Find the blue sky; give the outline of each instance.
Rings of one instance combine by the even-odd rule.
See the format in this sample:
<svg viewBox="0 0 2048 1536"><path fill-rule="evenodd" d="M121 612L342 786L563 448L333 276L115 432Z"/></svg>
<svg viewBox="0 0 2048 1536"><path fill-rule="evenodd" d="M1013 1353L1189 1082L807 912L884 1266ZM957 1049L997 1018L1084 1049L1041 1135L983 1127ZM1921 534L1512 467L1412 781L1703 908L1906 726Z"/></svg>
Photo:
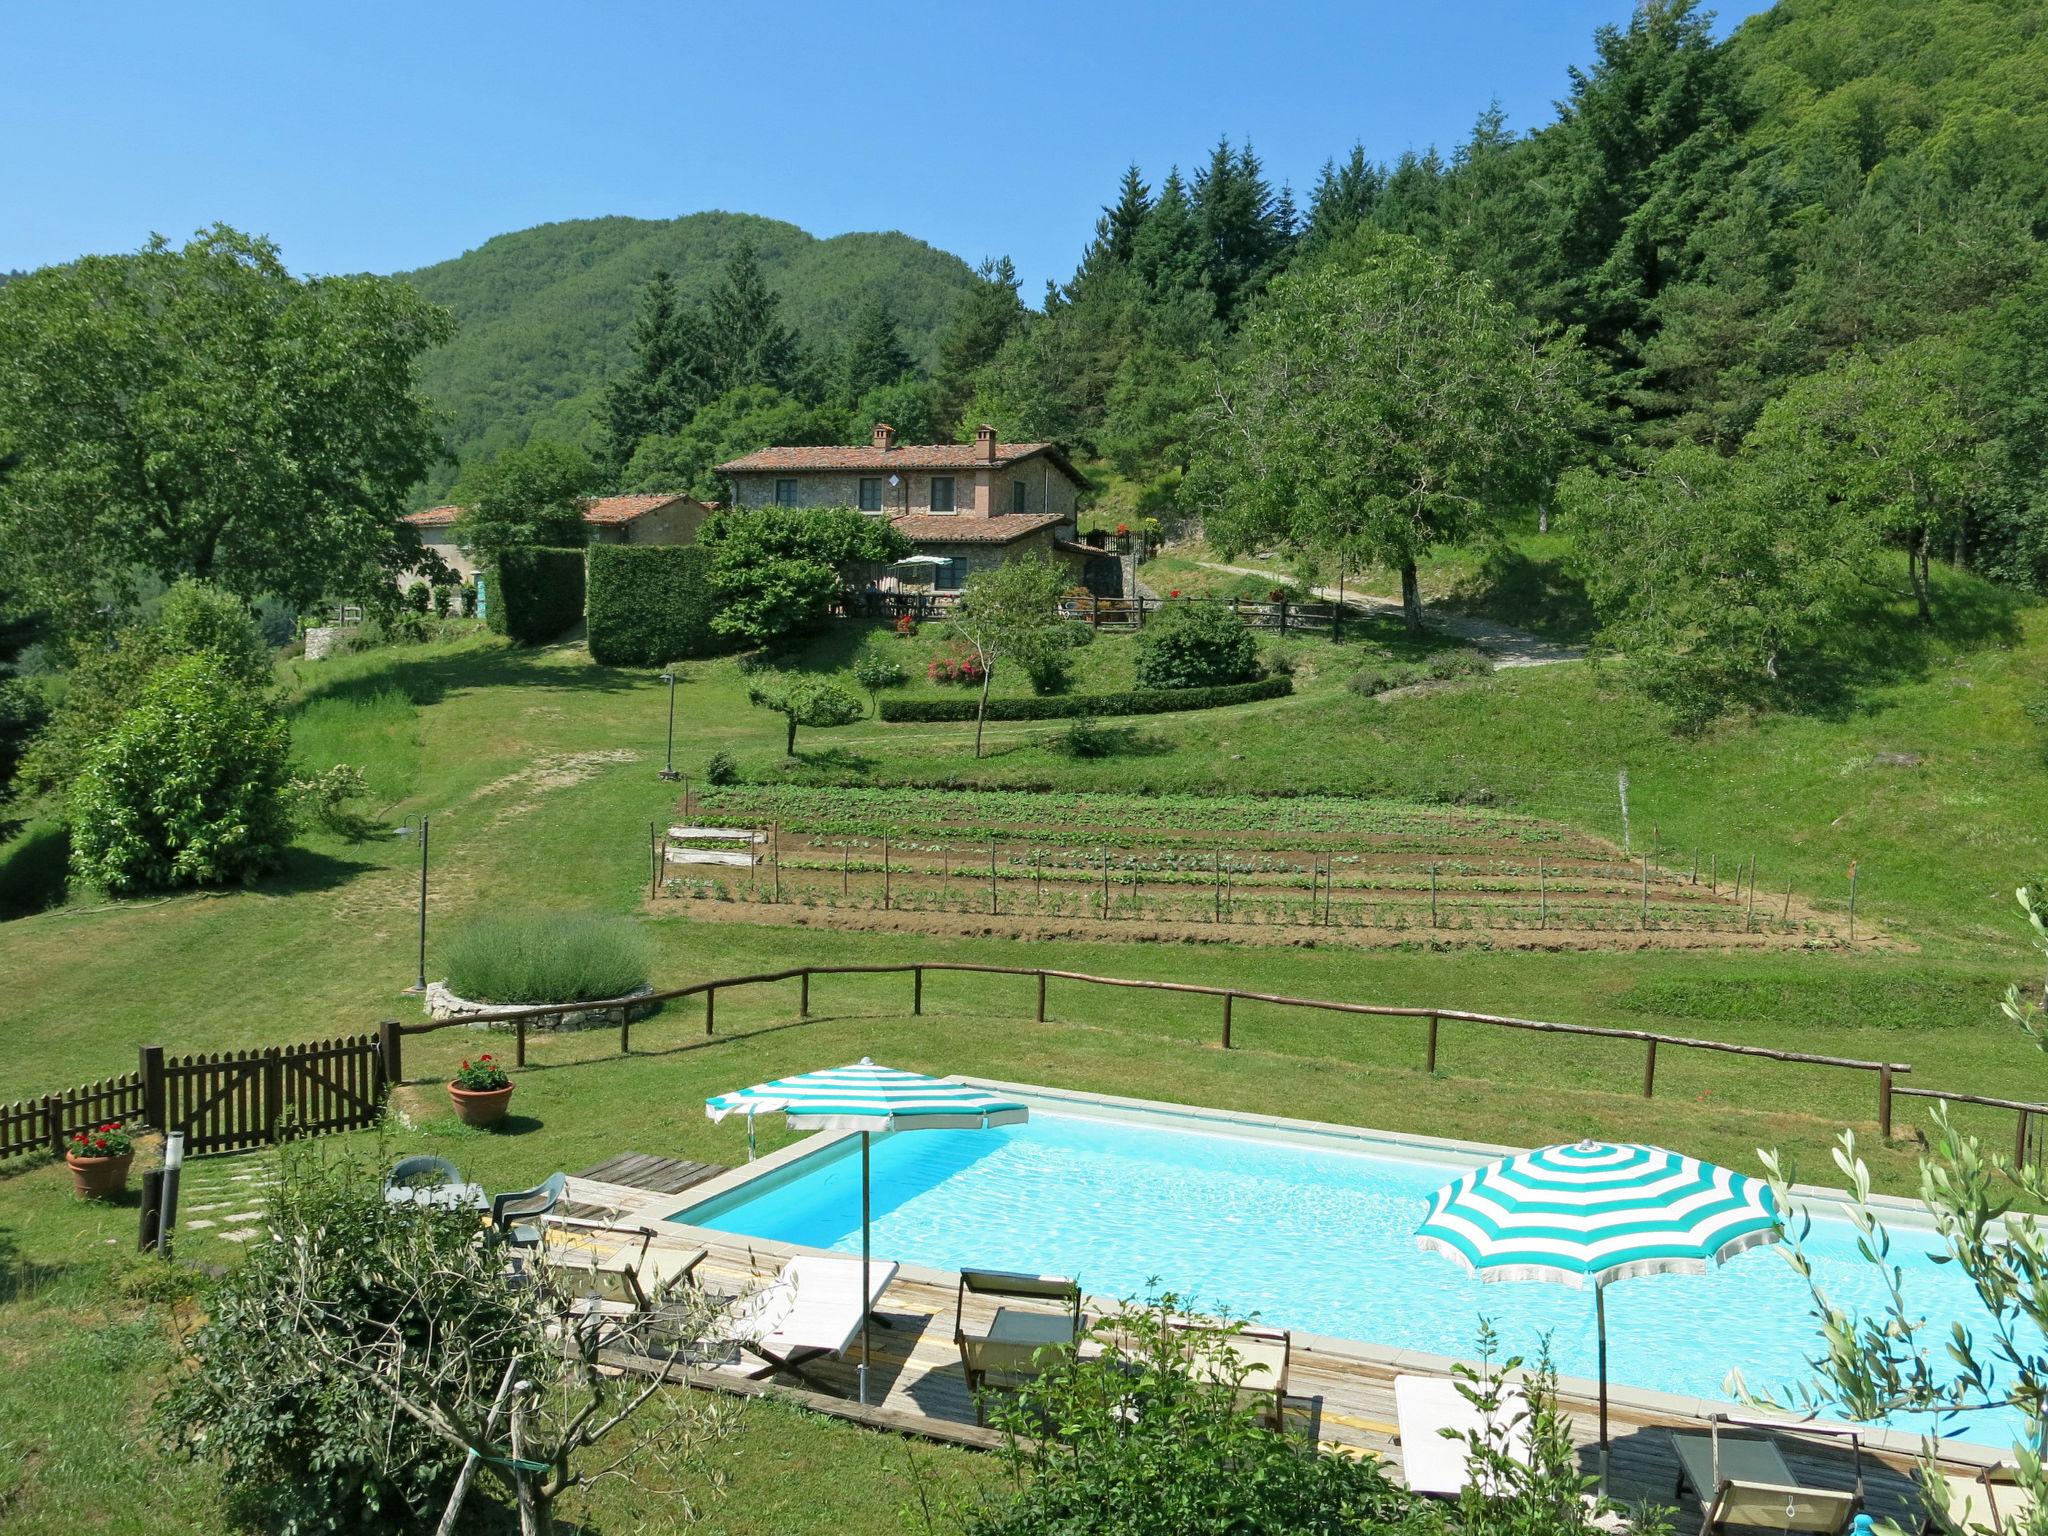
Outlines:
<svg viewBox="0 0 2048 1536"><path fill-rule="evenodd" d="M453 256L496 234L556 219L609 214L665 217L716 207L788 219L818 234L897 228L970 259L1009 253L1033 296L1047 277L1066 277L1125 164L1135 158L1151 177L1201 160L1219 133L1252 140L1273 176L1305 193L1322 161L1359 140L1375 158L1457 141L1490 98L1523 130L1546 121L1599 23L1626 20L1629 0L1353 0L1353 4L1081 3L981 6L746 0L718 5L347 0L348 4L17 5L0 32L0 270L137 247L153 230L178 238L215 219L272 236L299 271L400 270ZM1764 7L1763 0L1722 0L1723 28Z"/></svg>

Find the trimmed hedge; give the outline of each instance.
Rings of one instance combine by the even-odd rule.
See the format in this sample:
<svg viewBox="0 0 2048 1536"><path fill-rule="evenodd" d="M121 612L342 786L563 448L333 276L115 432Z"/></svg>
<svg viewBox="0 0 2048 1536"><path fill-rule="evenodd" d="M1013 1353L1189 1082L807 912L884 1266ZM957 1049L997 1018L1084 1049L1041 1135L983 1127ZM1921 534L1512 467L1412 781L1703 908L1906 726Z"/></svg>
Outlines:
<svg viewBox="0 0 2048 1536"><path fill-rule="evenodd" d="M515 546L503 550L489 573L487 624L490 629L525 645L553 641L573 626L583 615L585 588L585 550L578 548L552 548L537 546Z"/></svg>
<svg viewBox="0 0 2048 1536"><path fill-rule="evenodd" d="M659 666L681 658L709 655L723 647L709 625L717 606L710 582L712 551L698 545L640 546L599 544L589 550L587 605L589 647L594 661L611 666Z"/></svg>
<svg viewBox="0 0 2048 1536"><path fill-rule="evenodd" d="M1212 708L1286 696L1293 692L1292 679L1284 675L1241 684L1162 690L1138 690L1100 694L994 698L988 701L986 719L993 721L1157 714ZM976 717L976 699L882 699L878 710L884 722L970 721Z"/></svg>

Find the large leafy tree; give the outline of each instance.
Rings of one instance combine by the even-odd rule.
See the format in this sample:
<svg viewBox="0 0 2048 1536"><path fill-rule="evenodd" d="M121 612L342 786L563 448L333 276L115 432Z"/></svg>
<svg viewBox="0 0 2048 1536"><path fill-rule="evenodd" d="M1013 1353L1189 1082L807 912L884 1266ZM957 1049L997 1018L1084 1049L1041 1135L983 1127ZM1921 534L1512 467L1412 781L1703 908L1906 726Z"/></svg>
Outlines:
<svg viewBox="0 0 2048 1536"><path fill-rule="evenodd" d="M1862 601L1868 542L1861 527L1830 497L1813 468L1790 455L1760 452L1731 457L1685 445L1665 453L1644 472L1601 476L1583 470L1565 478L1559 497L1574 535L1576 563L1602 624L1603 639L1624 654L1650 693L1668 706L1682 725L1695 727L1734 704L1758 705L1785 696L1789 682L1821 674L1846 613Z"/></svg>
<svg viewBox="0 0 2048 1536"><path fill-rule="evenodd" d="M711 581L721 607L711 622L715 631L759 645L822 624L856 567L888 565L910 553L911 543L884 519L868 517L851 508L803 509L771 507L729 511L709 520L699 533L700 542L712 550Z"/></svg>
<svg viewBox="0 0 2048 1536"><path fill-rule="evenodd" d="M1921 620L1931 619L1930 560L1936 546L1959 536L1972 490L1983 480L1978 460L1984 441L1966 403L1968 356L1957 343L1928 337L1875 359L1861 352L1844 355L1822 372L1803 378L1764 411L1752 439L1761 450L1798 460L1822 475L1828 495L1876 535L1905 549L1913 594Z"/></svg>
<svg viewBox="0 0 2048 1536"><path fill-rule="evenodd" d="M1275 282L1268 304L1245 326L1239 360L1216 380L1216 402L1199 441L1191 473L1211 537L1230 552L1278 544L1308 555L1382 564L1400 571L1407 624L1421 627L1417 562L1433 545L1488 535L1508 512L1542 498L1566 446L1575 410L1579 359L1572 339L1540 347L1487 287L1404 238L1362 237Z"/></svg>
<svg viewBox="0 0 2048 1536"><path fill-rule="evenodd" d="M132 256L90 257L0 287L0 440L19 461L0 489L0 550L27 596L72 629L94 622L104 602L126 603L134 571L206 579L247 598L270 594L307 604L344 581L389 580L418 557L418 540L398 520L407 493L440 452L433 414L416 387L420 355L453 335L451 317L403 284L373 277L294 278L272 243L217 225L178 249L157 238Z"/></svg>
<svg viewBox="0 0 2048 1536"><path fill-rule="evenodd" d="M499 454L496 458L468 468L452 495L460 511L453 531L460 546L481 562L489 563L510 546L580 547L587 539L581 513L586 500L597 487L601 475L586 452L572 445L540 440Z"/></svg>

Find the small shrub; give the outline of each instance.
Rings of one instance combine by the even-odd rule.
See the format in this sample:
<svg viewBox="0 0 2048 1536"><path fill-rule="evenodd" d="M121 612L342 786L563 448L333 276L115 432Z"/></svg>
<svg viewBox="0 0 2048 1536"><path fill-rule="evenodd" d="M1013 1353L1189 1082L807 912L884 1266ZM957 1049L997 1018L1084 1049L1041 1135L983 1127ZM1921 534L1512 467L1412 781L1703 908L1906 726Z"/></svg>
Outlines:
<svg viewBox="0 0 2048 1536"><path fill-rule="evenodd" d="M1090 759L1106 757L1113 754L1118 743L1118 732L1104 725L1093 715L1084 715L1074 720L1056 741L1057 749L1072 757Z"/></svg>
<svg viewBox="0 0 2048 1536"><path fill-rule="evenodd" d="M1293 676L1297 664L1293 655L1277 646L1269 646L1261 655L1261 669L1268 676Z"/></svg>
<svg viewBox="0 0 2048 1536"><path fill-rule="evenodd" d="M1059 652L1031 654L1023 663L1034 693L1042 696L1063 693L1070 681L1069 666L1066 656Z"/></svg>
<svg viewBox="0 0 2048 1536"><path fill-rule="evenodd" d="M340 836L356 839L366 836L370 828L366 818L351 808L351 803L366 798L371 791L361 770L342 762L310 778L293 778L291 786L296 810L303 824L316 826Z"/></svg>
<svg viewBox="0 0 2048 1536"><path fill-rule="evenodd" d="M460 613L463 618L472 618L476 615L477 597L477 589L474 582L463 582L459 589L461 602Z"/></svg>
<svg viewBox="0 0 2048 1536"><path fill-rule="evenodd" d="M435 585L432 589L432 612L437 619L447 619L455 609L458 588L451 584L444 583Z"/></svg>
<svg viewBox="0 0 2048 1536"><path fill-rule="evenodd" d="M856 682L873 696L878 695L881 690L902 687L908 683L908 675L901 663L890 657L868 650L858 657L852 669L852 674Z"/></svg>
<svg viewBox="0 0 2048 1536"><path fill-rule="evenodd" d="M712 753L706 764L705 777L707 784L714 786L727 786L740 783L740 774L736 760L728 750L720 749Z"/></svg>
<svg viewBox="0 0 2048 1536"><path fill-rule="evenodd" d="M622 997L647 983L653 951L645 931L629 919L584 912L553 912L484 915L457 928L443 949L449 988L464 998L506 1004L577 1002Z"/></svg>
<svg viewBox="0 0 2048 1536"><path fill-rule="evenodd" d="M1065 634L1068 645L1073 649L1081 649L1092 645L1096 638L1096 629L1084 621L1069 621L1065 627Z"/></svg>
<svg viewBox="0 0 2048 1536"><path fill-rule="evenodd" d="M187 577L175 582L166 592L154 624L164 653L169 656L210 654L218 658L235 679L252 687L264 687L272 681L272 657L255 615L243 600L207 582Z"/></svg>
<svg viewBox="0 0 2048 1536"><path fill-rule="evenodd" d="M1230 612L1218 604L1192 603L1167 606L1136 638L1136 680L1142 689L1209 687L1242 682L1259 674L1257 645L1250 631Z"/></svg>
<svg viewBox="0 0 2048 1536"><path fill-rule="evenodd" d="M408 609L416 614L425 615L429 610L431 595L427 582L416 580L409 584L405 592L405 603Z"/></svg>
<svg viewBox="0 0 2048 1536"><path fill-rule="evenodd" d="M1461 648L1431 654L1421 665L1432 680L1450 680L1491 674L1494 670L1494 662L1482 652L1473 648Z"/></svg>
<svg viewBox="0 0 2048 1536"><path fill-rule="evenodd" d="M136 707L93 750L70 796L72 869L83 879L115 893L250 881L280 865L290 841L288 727L262 697L234 678L219 658L202 654L171 664L150 678Z"/></svg>
<svg viewBox="0 0 2048 1536"><path fill-rule="evenodd" d="M1349 690L1362 696L1371 697L1419 681L1422 675L1420 669L1411 665L1395 663L1383 663L1360 669L1348 679L1346 685Z"/></svg>

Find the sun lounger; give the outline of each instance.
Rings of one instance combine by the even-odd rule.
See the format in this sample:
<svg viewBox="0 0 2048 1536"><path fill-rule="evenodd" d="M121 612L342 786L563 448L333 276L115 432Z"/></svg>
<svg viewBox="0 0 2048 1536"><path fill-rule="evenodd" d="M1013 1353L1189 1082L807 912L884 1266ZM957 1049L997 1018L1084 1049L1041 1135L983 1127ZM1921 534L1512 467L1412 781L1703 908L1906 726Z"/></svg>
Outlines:
<svg viewBox="0 0 2048 1536"><path fill-rule="evenodd" d="M1195 1320L1170 1320L1168 1326L1186 1337L1198 1352L1198 1368L1213 1379L1221 1379L1227 1368L1239 1389L1242 1400L1254 1403L1274 1430L1284 1428L1284 1407L1291 1363L1291 1334L1286 1331L1252 1325L1228 1328ZM1226 1347L1235 1358L1235 1367L1227 1367L1220 1356Z"/></svg>
<svg viewBox="0 0 2048 1536"><path fill-rule="evenodd" d="M2018 1484L2016 1468L2001 1463L1971 1472L1956 1471L1945 1475L1945 1489L1939 1492L1923 1484L1922 1495L1928 1507L1922 1532L1985 1529L2003 1536L2015 1536L2029 1529L2036 1505L2032 1495ZM1946 1512L1946 1521L1937 1517L1936 1508Z"/></svg>
<svg viewBox="0 0 2048 1536"><path fill-rule="evenodd" d="M687 1282L708 1251L701 1247L690 1248L653 1245L652 1232L644 1228L625 1228L581 1219L551 1215L543 1218L547 1236L539 1252L546 1263L574 1280L588 1309L612 1315L654 1315L667 1293Z"/></svg>
<svg viewBox="0 0 2048 1536"><path fill-rule="evenodd" d="M967 1384L974 1397L977 1423L985 1422L984 1392L993 1389L1016 1388L1040 1374L1040 1351L1049 1347L1072 1348L1078 1341L1082 1325L1079 1285L1072 1279L984 1270L963 1270L956 1298L955 1343L960 1348ZM1025 1303L1021 1306L1000 1306L988 1326L968 1329L963 1318L968 1294Z"/></svg>
<svg viewBox="0 0 2048 1536"><path fill-rule="evenodd" d="M1402 1374L1395 1376L1394 1386L1404 1479L1411 1492L1455 1498L1472 1482L1470 1435L1488 1431L1487 1415L1460 1390L1460 1382L1447 1377ZM1490 1443L1511 1459L1528 1465L1532 1455L1528 1401L1518 1386L1508 1382L1498 1387L1499 1405L1492 1419L1496 1428Z"/></svg>
<svg viewBox="0 0 2048 1536"><path fill-rule="evenodd" d="M1846 1431L1856 1468L1856 1485L1852 1492L1801 1484L1769 1433L1723 1434L1722 1423L1744 1423L1751 1428L1779 1434L1836 1433L1816 1425L1774 1425L1716 1415L1709 1419L1709 1432L1673 1432L1670 1438L1680 1467L1679 1486L1691 1486L1702 1507L1702 1536L1731 1526L1834 1536L1846 1529L1861 1501L1860 1446L1856 1435Z"/></svg>
<svg viewBox="0 0 2048 1536"><path fill-rule="evenodd" d="M861 1290L862 1265L859 1260L807 1255L790 1259L772 1283L739 1299L726 1330L731 1339L766 1364L749 1374L755 1380L785 1371L824 1389L822 1384L802 1370L807 1361L843 1354L861 1332L864 1312ZM894 1262L873 1261L866 1307L871 1308L896 1275L898 1267Z"/></svg>

